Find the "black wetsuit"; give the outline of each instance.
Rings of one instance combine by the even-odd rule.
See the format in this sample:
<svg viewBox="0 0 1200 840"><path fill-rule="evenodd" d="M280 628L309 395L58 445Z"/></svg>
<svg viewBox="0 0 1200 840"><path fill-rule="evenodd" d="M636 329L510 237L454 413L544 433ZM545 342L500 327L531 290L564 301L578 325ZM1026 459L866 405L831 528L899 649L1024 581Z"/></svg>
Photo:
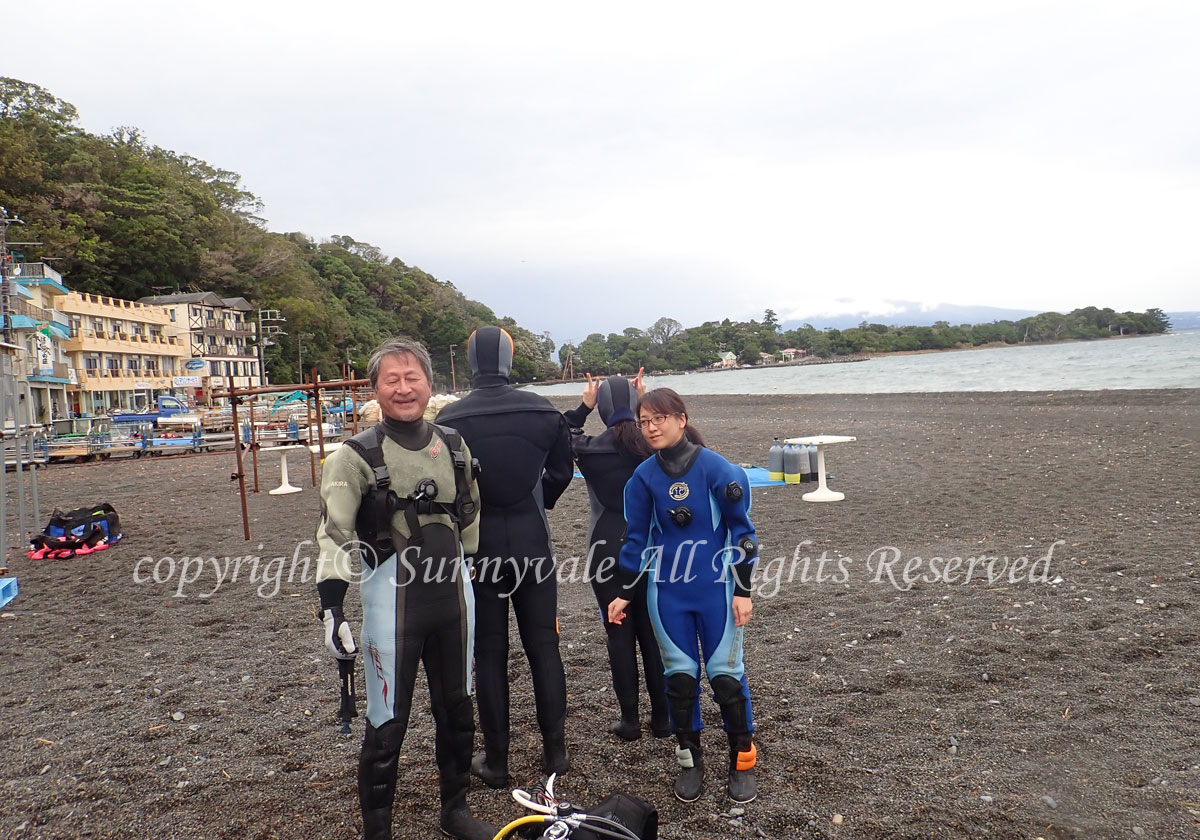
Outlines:
<svg viewBox="0 0 1200 840"><path fill-rule="evenodd" d="M485 360L474 377L474 390L465 397L442 408L436 422L458 430L480 463L480 491L479 546L473 559L476 624L475 656L479 718L489 767L506 768L509 738L508 609L511 601L522 643L530 665L538 724L547 750L552 742L561 748L566 714L566 684L559 648L555 562L545 510L552 508L573 477L567 421L544 397L509 386L507 376Z"/></svg>
<svg viewBox="0 0 1200 840"><path fill-rule="evenodd" d="M663 665L646 604L646 578L640 576L633 588L626 588L618 571L617 560L625 534L624 493L625 485L643 459L617 445L611 428L594 437L584 434L581 429L591 410L584 404L564 414L572 429L572 449L580 471L586 479L591 507L588 541L587 576L597 600L605 630L613 683L623 722L637 723L639 703L637 649L641 649L643 670L651 709L651 729L660 736L671 734ZM617 597L631 601L625 622L615 624L607 621L607 606Z"/></svg>

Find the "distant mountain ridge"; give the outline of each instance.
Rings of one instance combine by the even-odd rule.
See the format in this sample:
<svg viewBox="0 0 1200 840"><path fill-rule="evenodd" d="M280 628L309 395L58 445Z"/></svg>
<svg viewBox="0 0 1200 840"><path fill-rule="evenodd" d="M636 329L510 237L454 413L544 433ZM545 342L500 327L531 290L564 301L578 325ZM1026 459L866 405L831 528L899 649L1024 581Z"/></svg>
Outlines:
<svg viewBox="0 0 1200 840"><path fill-rule="evenodd" d="M1172 331L1196 329L1200 329L1200 311L1185 311L1181 312L1167 312L1166 315L1170 322Z"/></svg>
<svg viewBox="0 0 1200 840"><path fill-rule="evenodd" d="M1004 320L1015 321L1040 314L1044 310L1021 309L951 304L940 304L930 309L915 301L894 300L886 302L899 308L887 315L865 310L831 315L815 315L791 319L781 322L781 330L786 331L808 324L818 329L847 329L858 326L863 322L883 324L889 326L931 326L940 320L953 325L990 323ZM1200 328L1200 312L1167 312L1173 330Z"/></svg>

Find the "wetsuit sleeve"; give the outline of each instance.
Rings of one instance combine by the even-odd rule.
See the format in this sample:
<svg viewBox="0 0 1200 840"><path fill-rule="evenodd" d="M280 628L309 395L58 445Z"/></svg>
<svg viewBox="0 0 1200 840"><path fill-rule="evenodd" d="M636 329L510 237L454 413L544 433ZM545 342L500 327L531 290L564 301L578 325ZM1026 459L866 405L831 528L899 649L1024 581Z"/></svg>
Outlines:
<svg viewBox="0 0 1200 840"><path fill-rule="evenodd" d="M745 472L742 468L725 461L721 468L714 471L715 480L710 487L710 491L717 502L729 531L729 545L740 552L733 553L734 561L729 568L735 582L735 595L749 597L751 593L751 579L757 558L757 547L756 530L749 517L751 496L749 482Z"/></svg>
<svg viewBox="0 0 1200 840"><path fill-rule="evenodd" d="M570 443L570 435L566 420L559 414L558 419L558 434L548 455L542 478L542 489L545 509L551 510L571 481L574 471L574 463Z"/></svg>
<svg viewBox="0 0 1200 840"><path fill-rule="evenodd" d="M573 429L577 429L582 430L587 418L593 409L581 402L577 408L564 412L564 416L569 426Z"/></svg>
<svg viewBox="0 0 1200 840"><path fill-rule="evenodd" d="M470 557L477 552L479 539L479 520L480 498L477 479L472 472L469 485L471 500L474 505L474 514L466 518L466 522L461 526L460 537L465 557ZM471 453L464 440L463 445L463 451L467 464L471 463Z"/></svg>
<svg viewBox="0 0 1200 840"><path fill-rule="evenodd" d="M624 497L624 510L626 522L626 529L618 560L618 577L623 585L630 587L643 572L650 559L645 554L649 543L652 520L652 498L647 485L643 478L635 472L625 486Z"/></svg>
<svg viewBox="0 0 1200 840"><path fill-rule="evenodd" d="M349 581L353 579L352 555L356 540L355 522L361 500L371 487L369 468L359 455L347 446L341 446L327 458L323 467L320 491L322 512L316 535L318 553L316 579L324 601L329 593L339 589L343 595L345 588L322 583L326 581Z"/></svg>

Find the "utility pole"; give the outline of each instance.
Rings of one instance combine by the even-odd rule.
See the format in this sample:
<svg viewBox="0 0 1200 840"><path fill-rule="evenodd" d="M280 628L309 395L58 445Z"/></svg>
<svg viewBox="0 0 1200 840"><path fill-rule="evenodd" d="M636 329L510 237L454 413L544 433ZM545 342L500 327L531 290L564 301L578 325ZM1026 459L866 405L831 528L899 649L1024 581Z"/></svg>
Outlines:
<svg viewBox="0 0 1200 840"><path fill-rule="evenodd" d="M265 367L264 348L276 345L271 339L286 334L278 324L286 323L286 318L282 316L279 310L259 308L258 313L258 337L257 345L259 365L259 387L265 387Z"/></svg>
<svg viewBox="0 0 1200 840"><path fill-rule="evenodd" d="M456 391L455 366L454 361L456 344L451 344L449 348L450 363L452 379L452 393Z"/></svg>
<svg viewBox="0 0 1200 840"><path fill-rule="evenodd" d="M11 293L9 274L9 264L11 260L7 246L7 227L12 224L26 224L15 215L10 217L6 208L0 205L0 305L3 311L3 338L6 343L13 344Z"/></svg>
<svg viewBox="0 0 1200 840"><path fill-rule="evenodd" d="M314 338L314 334L310 333L301 333L297 335L297 340L299 380L300 384L304 382L302 354L303 341Z"/></svg>

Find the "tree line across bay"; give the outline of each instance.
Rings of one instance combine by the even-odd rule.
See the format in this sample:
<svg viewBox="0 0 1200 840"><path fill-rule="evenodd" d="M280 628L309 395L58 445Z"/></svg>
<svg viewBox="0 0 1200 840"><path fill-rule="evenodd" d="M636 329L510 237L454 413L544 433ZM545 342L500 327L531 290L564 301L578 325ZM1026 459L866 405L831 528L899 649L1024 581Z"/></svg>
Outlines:
<svg viewBox="0 0 1200 840"><path fill-rule="evenodd" d="M768 308L761 320L708 322L687 329L674 319L662 317L647 329L628 327L620 333L594 333L578 344L564 344L558 349L560 359L571 358L574 371L607 374L632 374L644 367L647 372L699 369L730 361L745 365L815 357L825 359L840 356L968 348L989 345L1035 343L1163 333L1171 326L1161 309L1150 309L1143 313L1122 312L1090 306L1067 313L1047 312L1014 321L953 325L940 321L931 326L898 326L864 322L855 328L819 330L808 324L782 331L775 312Z"/></svg>

